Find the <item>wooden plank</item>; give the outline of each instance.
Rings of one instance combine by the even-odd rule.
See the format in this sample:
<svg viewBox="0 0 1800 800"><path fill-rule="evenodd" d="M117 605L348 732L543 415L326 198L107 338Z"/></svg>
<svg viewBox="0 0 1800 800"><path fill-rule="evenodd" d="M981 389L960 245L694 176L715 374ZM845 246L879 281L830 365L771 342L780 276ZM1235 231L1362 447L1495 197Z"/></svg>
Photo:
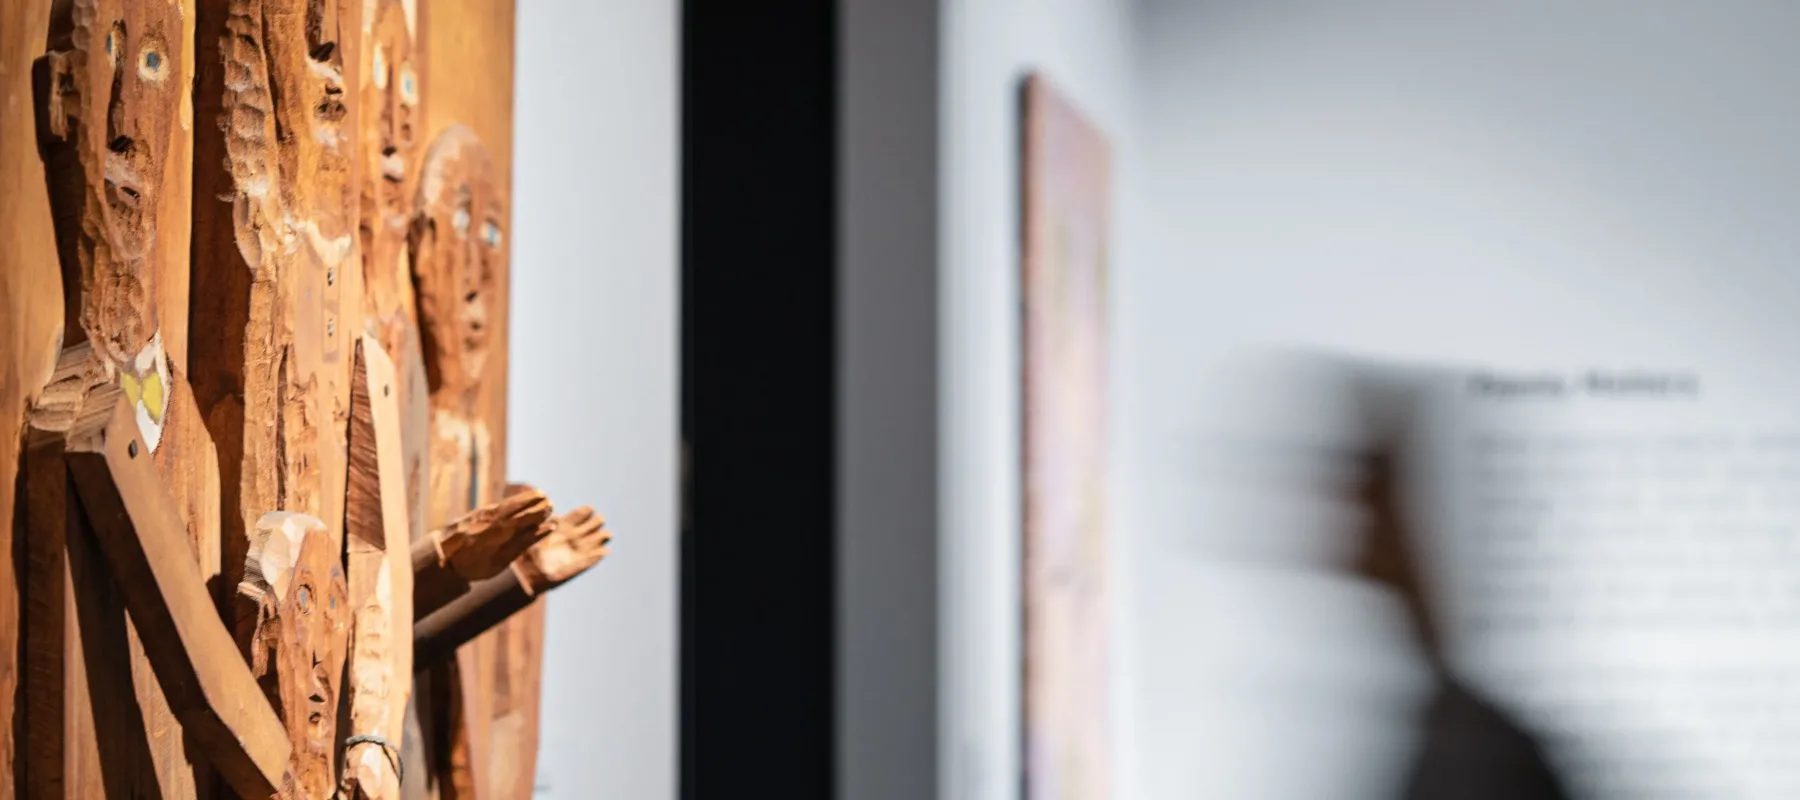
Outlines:
<svg viewBox="0 0 1800 800"><path fill-rule="evenodd" d="M401 424L394 367L375 337L364 333L358 346L352 397L347 524L347 555L351 607L355 616L351 652L349 737L378 737L346 752L344 785L351 798L399 798L401 779L388 751L403 742L404 720L412 671L411 565L408 558L410 529L401 448Z"/></svg>
<svg viewBox="0 0 1800 800"><path fill-rule="evenodd" d="M20 625L16 624L23 604L13 562L15 521L26 516L25 499L18 496L25 415L34 396L50 376L59 352L64 311L46 182L36 144L31 63L43 52L50 8L50 0L9 0L0 6L0 115L0 199L0 240L7 244L0 248L0 786L11 790L24 776L15 771L15 694L28 696L29 685L18 664Z"/></svg>
<svg viewBox="0 0 1800 800"><path fill-rule="evenodd" d="M24 668L31 691L24 694L23 713L27 736L17 764L21 795L34 800L105 797L107 792L87 676L74 584L77 575L90 576L97 561L86 546L92 537L85 529L63 457L66 436L88 391L107 380L85 342L66 351L55 374L34 402L26 433L25 512L25 624ZM102 566L100 577L109 581Z"/></svg>
<svg viewBox="0 0 1800 800"><path fill-rule="evenodd" d="M187 542L176 506L156 473L137 425L137 415L121 389L108 385L91 394L67 436L66 459L88 517L134 622L143 632L144 651L188 735L241 795L264 797L280 788L291 749L280 722L237 653L232 638L218 617Z"/></svg>

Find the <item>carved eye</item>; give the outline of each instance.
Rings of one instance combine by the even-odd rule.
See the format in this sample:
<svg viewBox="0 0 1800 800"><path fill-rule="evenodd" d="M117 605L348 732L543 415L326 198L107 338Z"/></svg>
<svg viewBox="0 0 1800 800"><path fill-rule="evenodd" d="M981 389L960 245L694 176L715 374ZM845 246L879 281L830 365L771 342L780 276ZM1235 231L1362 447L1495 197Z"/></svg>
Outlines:
<svg viewBox="0 0 1800 800"><path fill-rule="evenodd" d="M115 68L118 66L120 55L124 42L123 22L117 22L109 30L104 44L106 53Z"/></svg>
<svg viewBox="0 0 1800 800"><path fill-rule="evenodd" d="M466 238L471 224L471 216L469 212L466 208L458 208L453 215L453 226L459 238Z"/></svg>
<svg viewBox="0 0 1800 800"><path fill-rule="evenodd" d="M299 609L302 613L309 612L311 603L311 592L309 586L303 585L298 588L297 604Z"/></svg>
<svg viewBox="0 0 1800 800"><path fill-rule="evenodd" d="M498 224L492 221L488 221L483 224L481 235L481 239L484 244L491 249L499 249L501 241L501 232Z"/></svg>
<svg viewBox="0 0 1800 800"><path fill-rule="evenodd" d="M153 45L146 45L140 54L138 71L143 78L153 81L161 81L167 74L167 58Z"/></svg>
<svg viewBox="0 0 1800 800"><path fill-rule="evenodd" d="M402 102L409 106L416 105L418 97L417 79L411 63L405 63L400 68L398 78L399 82L400 96Z"/></svg>
<svg viewBox="0 0 1800 800"><path fill-rule="evenodd" d="M383 90L387 88L390 80L386 64L385 47L378 44L372 55L372 71L376 87Z"/></svg>

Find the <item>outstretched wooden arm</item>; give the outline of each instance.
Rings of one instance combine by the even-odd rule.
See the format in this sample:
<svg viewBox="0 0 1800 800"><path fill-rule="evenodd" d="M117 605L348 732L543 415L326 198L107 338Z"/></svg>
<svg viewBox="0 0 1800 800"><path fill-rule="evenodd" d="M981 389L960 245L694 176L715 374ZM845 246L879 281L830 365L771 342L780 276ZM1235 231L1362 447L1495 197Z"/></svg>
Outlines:
<svg viewBox="0 0 1800 800"><path fill-rule="evenodd" d="M489 578L505 571L509 564L551 533L552 505L542 492L528 485L510 485L508 495L498 502L469 512L412 544L411 553L414 571L413 608L414 620L421 619L467 592L473 582Z"/></svg>
<svg viewBox="0 0 1800 800"><path fill-rule="evenodd" d="M146 655L171 706L183 726L241 796L272 797L283 784L291 751L288 736L219 616L191 550L177 508L157 472L140 433L133 407L115 384L95 388L67 434L66 462L100 545L140 633Z"/></svg>
<svg viewBox="0 0 1800 800"><path fill-rule="evenodd" d="M467 593L414 624L414 667L421 670L449 658L457 648L531 604L540 595L565 583L606 557L612 533L604 529L604 520L590 508L584 507L555 520L552 533L498 575L475 583Z"/></svg>

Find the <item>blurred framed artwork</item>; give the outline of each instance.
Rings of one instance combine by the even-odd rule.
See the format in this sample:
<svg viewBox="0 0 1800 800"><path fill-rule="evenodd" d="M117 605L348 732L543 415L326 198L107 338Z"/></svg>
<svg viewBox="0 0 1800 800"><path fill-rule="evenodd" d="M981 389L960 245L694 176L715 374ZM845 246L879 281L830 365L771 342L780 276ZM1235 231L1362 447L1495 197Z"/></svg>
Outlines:
<svg viewBox="0 0 1800 800"><path fill-rule="evenodd" d="M1032 74L1022 84L1021 247L1023 315L1022 464L1023 506L1023 757L1025 800L1097 800L1110 796L1112 783L1110 678L1111 608L1108 580L1109 526L1106 455L1110 153L1104 136L1040 75Z"/></svg>

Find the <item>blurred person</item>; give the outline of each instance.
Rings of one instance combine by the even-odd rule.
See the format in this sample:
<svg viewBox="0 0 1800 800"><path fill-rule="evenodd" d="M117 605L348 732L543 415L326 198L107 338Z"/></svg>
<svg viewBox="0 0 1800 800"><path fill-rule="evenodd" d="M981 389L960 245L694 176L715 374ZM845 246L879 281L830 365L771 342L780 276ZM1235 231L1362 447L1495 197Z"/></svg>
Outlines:
<svg viewBox="0 0 1800 800"><path fill-rule="evenodd" d="M1355 502L1367 514L1368 537L1353 566L1360 575L1398 593L1431 672L1434 682L1423 723L1421 747L1407 773L1400 797L1406 800L1561 800L1570 796L1536 738L1514 719L1459 678L1445 660L1437 617L1427 600L1414 532L1407 524L1402 497L1401 449L1395 436L1379 436L1361 459Z"/></svg>

